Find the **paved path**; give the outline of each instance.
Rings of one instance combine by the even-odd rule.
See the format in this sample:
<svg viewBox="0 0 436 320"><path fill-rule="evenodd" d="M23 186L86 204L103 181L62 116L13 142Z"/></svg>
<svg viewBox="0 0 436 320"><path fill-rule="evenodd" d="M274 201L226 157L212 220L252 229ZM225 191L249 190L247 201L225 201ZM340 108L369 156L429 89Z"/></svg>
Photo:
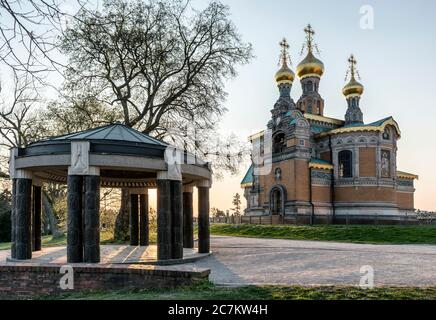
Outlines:
<svg viewBox="0 0 436 320"><path fill-rule="evenodd" d="M375 285L408 285L415 286L436 285L436 245L384 245L350 244L324 242L242 238L214 236L211 240L211 244L214 255L190 265L194 267L204 267L212 269L210 279L217 284L237 285L246 284L307 285L358 285L360 280L360 267L367 265L373 266L375 273Z"/></svg>
<svg viewBox="0 0 436 320"><path fill-rule="evenodd" d="M213 236L211 242L213 256L198 261L180 266L169 266L164 268L187 270L201 270L205 268L211 269L210 279L217 284L234 285L258 284L297 285L358 285L361 277L360 270L361 266L370 265L375 269L375 285L399 285L422 286L431 285L436 286L436 245L384 245L350 244L325 242L261 239ZM9 252L4 250L0 254L0 262L4 262Z"/></svg>

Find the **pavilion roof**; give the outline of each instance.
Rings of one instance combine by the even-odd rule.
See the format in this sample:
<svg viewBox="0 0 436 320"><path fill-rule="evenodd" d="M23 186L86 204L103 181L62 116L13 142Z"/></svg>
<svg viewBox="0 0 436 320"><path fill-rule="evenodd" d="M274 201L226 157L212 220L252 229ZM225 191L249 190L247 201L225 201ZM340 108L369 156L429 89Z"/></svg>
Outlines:
<svg viewBox="0 0 436 320"><path fill-rule="evenodd" d="M151 145L162 146L166 147L168 144L160 140L154 138L148 135L138 131L123 124L117 123L104 126L83 131L49 138L43 141L38 142L54 141L53 142L59 141L72 140L97 140L120 141L136 143L142 143Z"/></svg>

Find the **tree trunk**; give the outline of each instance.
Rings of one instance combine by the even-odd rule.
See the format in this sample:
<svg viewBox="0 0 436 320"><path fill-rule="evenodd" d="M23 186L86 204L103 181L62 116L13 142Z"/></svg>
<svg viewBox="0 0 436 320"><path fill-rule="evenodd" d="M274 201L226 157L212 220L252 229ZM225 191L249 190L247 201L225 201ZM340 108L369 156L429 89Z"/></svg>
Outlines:
<svg viewBox="0 0 436 320"><path fill-rule="evenodd" d="M117 217L115 222L114 237L115 240L124 241L129 241L129 198L130 196L128 188L121 188L121 198L120 209Z"/></svg>
<svg viewBox="0 0 436 320"><path fill-rule="evenodd" d="M43 206L45 217L46 215L46 220L48 223L51 233L54 237L58 237L62 235L62 233L58 227L58 221L53 211L52 205L50 201L48 196L44 190L43 192Z"/></svg>

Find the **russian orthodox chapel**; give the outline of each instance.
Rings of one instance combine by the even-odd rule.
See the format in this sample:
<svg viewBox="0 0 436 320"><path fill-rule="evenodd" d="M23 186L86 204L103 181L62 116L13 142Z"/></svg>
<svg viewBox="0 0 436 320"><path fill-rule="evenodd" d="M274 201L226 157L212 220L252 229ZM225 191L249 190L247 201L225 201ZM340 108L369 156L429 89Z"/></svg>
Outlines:
<svg viewBox="0 0 436 320"><path fill-rule="evenodd" d="M392 116L369 123L365 122L360 102L364 91L356 66L356 61L353 55L348 60L347 82L342 91L346 101L344 120L324 116L325 102L319 92L319 88L325 65L316 56L318 47L313 43L314 32L310 25L305 29L306 39L304 48L307 54L295 69L302 88L302 96L295 102L290 95L295 78L295 72L290 68L289 47L285 39L281 43L281 66L275 76L280 95L271 112L271 118L265 130L249 138L253 145L252 164L241 183L247 203L246 216L270 216L295 217L295 222L304 224L315 223L371 223L375 221L382 223L395 223L407 218L414 210L414 181L418 176L397 170L397 141L401 136L400 128Z"/></svg>

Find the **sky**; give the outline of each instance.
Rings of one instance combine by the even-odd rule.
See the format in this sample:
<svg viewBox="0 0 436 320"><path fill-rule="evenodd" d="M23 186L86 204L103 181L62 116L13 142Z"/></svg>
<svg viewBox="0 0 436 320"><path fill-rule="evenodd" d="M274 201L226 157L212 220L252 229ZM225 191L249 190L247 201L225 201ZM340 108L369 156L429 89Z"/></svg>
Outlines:
<svg viewBox="0 0 436 320"><path fill-rule="evenodd" d="M270 117L270 111L278 97L278 91L273 77L277 70L280 48L278 44L284 36L289 41L293 69L303 58L300 53L304 38L303 28L310 22L316 33L315 40L320 50L320 57L325 65L325 72L320 84L320 93L325 100L325 116L343 119L346 111L346 102L341 92L345 79L348 57L352 52L356 57L361 78L366 90L361 102L365 123L391 116L398 122L403 135L398 143L398 170L419 174L419 179L416 183L415 208L436 211L435 189L436 185L436 146L435 141L436 115L434 94L436 90L436 43L433 39L436 29L434 14L436 10L436 1L398 1L390 0L368 1L338 0L334 1L316 0L307 1L273 0L222 0L230 7L232 19L244 40L252 43L256 57L251 63L240 68L238 77L225 85L229 96L225 104L228 110L221 124L222 131L226 133L234 132L244 139L249 135L264 129ZM242 193L240 186L246 168L242 168L239 175L226 177L219 181L215 181L211 193L211 206L226 210L231 207L232 196L237 192ZM370 5L373 10L374 24L372 29L361 29L361 7ZM300 84L296 78L291 95L296 102L301 94ZM197 0L194 4L203 5L205 1Z"/></svg>
<svg viewBox="0 0 436 320"><path fill-rule="evenodd" d="M433 97L436 90L436 43L433 39L436 32L436 23L434 16L436 9L436 0L405 1L395 0L362 1L354 0L314 0L308 1L292 0L220 0L230 7L231 17L243 39L253 45L255 57L250 63L239 68L239 75L226 83L227 99L224 106L229 110L220 123L220 130L226 135L233 133L245 140L250 135L264 129L270 118L270 112L278 97L278 90L273 77L278 68L280 50L279 43L284 36L288 39L294 69L303 58L300 53L305 37L303 30L307 24L311 24L316 33L315 40L321 52L319 58L324 62L325 71L320 84L320 93L325 101L325 116L343 119L346 111L346 102L340 91L344 85L348 58L352 52L358 61L358 67L365 92L361 101L365 122L372 122L392 115L399 124L403 135L398 144L398 170L415 173L420 177L416 183L415 208L436 211L435 187L436 183L436 148L434 140L436 125L436 105ZM226 210L232 208L232 198L235 193L242 193L240 183L249 164L242 164L240 172L237 176L226 175L222 180L215 180L211 192L211 206ZM363 15L360 11L369 7L374 11L374 27L364 29L361 25ZM301 94L298 77L294 83L291 95L296 102ZM207 0L192 0L192 6L201 9L207 5ZM67 0L64 9L69 9Z"/></svg>

